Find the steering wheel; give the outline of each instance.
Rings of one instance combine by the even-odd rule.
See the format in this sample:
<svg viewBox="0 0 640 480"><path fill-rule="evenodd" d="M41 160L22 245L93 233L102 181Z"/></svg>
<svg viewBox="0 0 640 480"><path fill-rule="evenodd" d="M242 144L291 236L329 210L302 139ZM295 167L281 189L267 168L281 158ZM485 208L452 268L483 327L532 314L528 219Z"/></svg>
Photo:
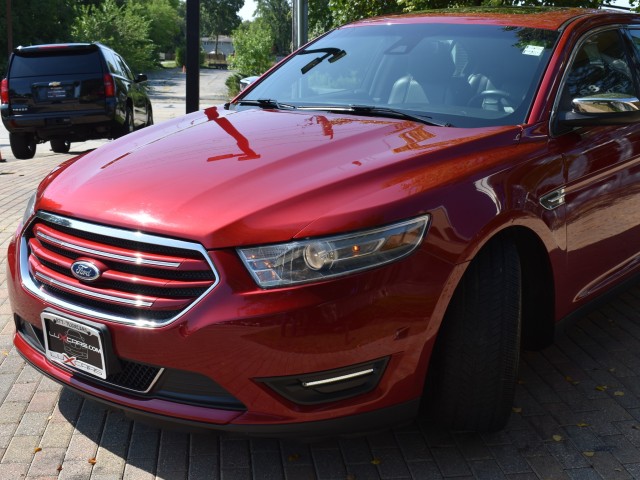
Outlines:
<svg viewBox="0 0 640 480"><path fill-rule="evenodd" d="M468 101L467 106L473 106L480 100L484 101L484 99L489 98L493 98L498 99L497 105L500 111L504 111L504 106L510 104L510 93L506 91L497 89L492 89L483 91L475 95ZM480 106L482 106L482 102L480 102Z"/></svg>

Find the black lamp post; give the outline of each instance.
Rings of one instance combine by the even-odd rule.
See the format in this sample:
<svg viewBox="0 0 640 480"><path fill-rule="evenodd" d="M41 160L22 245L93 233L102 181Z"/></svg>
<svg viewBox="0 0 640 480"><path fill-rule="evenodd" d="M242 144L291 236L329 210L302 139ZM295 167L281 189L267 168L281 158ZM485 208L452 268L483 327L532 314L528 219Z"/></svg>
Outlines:
<svg viewBox="0 0 640 480"><path fill-rule="evenodd" d="M186 3L186 105L186 114L199 110L199 73L200 63L199 59L200 45L200 27L199 23L200 17L200 0L187 0Z"/></svg>

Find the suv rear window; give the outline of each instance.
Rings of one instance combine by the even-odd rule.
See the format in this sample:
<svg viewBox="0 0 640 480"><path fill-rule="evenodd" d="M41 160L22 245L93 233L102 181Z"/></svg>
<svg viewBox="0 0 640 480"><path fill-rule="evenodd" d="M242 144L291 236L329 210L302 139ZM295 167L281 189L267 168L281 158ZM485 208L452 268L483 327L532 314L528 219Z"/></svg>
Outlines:
<svg viewBox="0 0 640 480"><path fill-rule="evenodd" d="M27 56L15 55L10 68L12 77L22 77L46 75L63 75L102 72L99 51L69 52L61 52L57 54L50 51L43 54L30 54Z"/></svg>

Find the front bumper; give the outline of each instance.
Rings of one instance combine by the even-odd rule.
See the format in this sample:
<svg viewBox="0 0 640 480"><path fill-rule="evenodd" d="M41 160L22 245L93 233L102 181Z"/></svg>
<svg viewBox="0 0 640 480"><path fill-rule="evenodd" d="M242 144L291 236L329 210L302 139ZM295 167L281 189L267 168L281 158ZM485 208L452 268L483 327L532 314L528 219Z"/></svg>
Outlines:
<svg viewBox="0 0 640 480"><path fill-rule="evenodd" d="M25 351L25 347L17 336L15 344L23 358L42 374L70 389L74 392L108 407L122 411L128 418L160 428L179 429L194 432L212 430L256 436L310 438L358 433L376 432L394 426L400 426L413 420L418 413L420 406L420 399L411 400L404 403L368 412L360 413L344 417L300 423L257 423L253 424L234 422L242 413L232 411L207 409L201 414L217 418L217 423L205 423L200 419L197 409L191 406L180 412L176 411L176 404L161 402L123 402L121 396L113 399L102 390L96 390L93 386L74 379L64 371L52 372L52 365L40 356L33 360Z"/></svg>
<svg viewBox="0 0 640 480"><path fill-rule="evenodd" d="M41 330L40 314L53 307L23 288L18 262L20 248L16 237L10 244L7 264L9 293L17 325L15 345L25 359L44 374L86 396L126 411L130 415L201 427L264 435L294 434L317 435L376 430L415 417L421 395L429 357L439 322L440 300L438 294L450 271L437 259L421 252L411 258L386 267L335 281L285 289L264 291L257 288L233 251L208 252L220 274L220 284L176 322L156 328L145 328L100 320L55 306L57 314L107 325L113 353L119 360L159 369L164 379L170 371L175 379L145 391L107 383L49 361L28 329ZM321 378L325 371L331 379L345 372L360 371L357 367L383 360L383 365L373 385L337 383L338 396L330 387L325 400L320 396L307 401L274 386L278 382L299 378ZM174 380L179 377L190 379L179 385ZM196 392L189 391L189 385L197 385Z"/></svg>

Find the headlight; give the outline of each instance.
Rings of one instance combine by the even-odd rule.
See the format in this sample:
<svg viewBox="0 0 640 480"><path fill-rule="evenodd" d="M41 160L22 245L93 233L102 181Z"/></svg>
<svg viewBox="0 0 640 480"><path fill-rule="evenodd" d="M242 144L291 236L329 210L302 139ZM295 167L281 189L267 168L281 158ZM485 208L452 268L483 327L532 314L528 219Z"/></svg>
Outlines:
<svg viewBox="0 0 640 480"><path fill-rule="evenodd" d="M258 285L264 288L284 286L322 280L345 275L386 264L406 256L416 249L422 240L430 220L429 214L414 219L371 230L343 235L306 240L274 245L238 249L239 255Z"/></svg>
<svg viewBox="0 0 640 480"><path fill-rule="evenodd" d="M23 215L22 224L22 226L25 226L34 214L34 208L36 197L36 193L34 192L29 199Z"/></svg>

